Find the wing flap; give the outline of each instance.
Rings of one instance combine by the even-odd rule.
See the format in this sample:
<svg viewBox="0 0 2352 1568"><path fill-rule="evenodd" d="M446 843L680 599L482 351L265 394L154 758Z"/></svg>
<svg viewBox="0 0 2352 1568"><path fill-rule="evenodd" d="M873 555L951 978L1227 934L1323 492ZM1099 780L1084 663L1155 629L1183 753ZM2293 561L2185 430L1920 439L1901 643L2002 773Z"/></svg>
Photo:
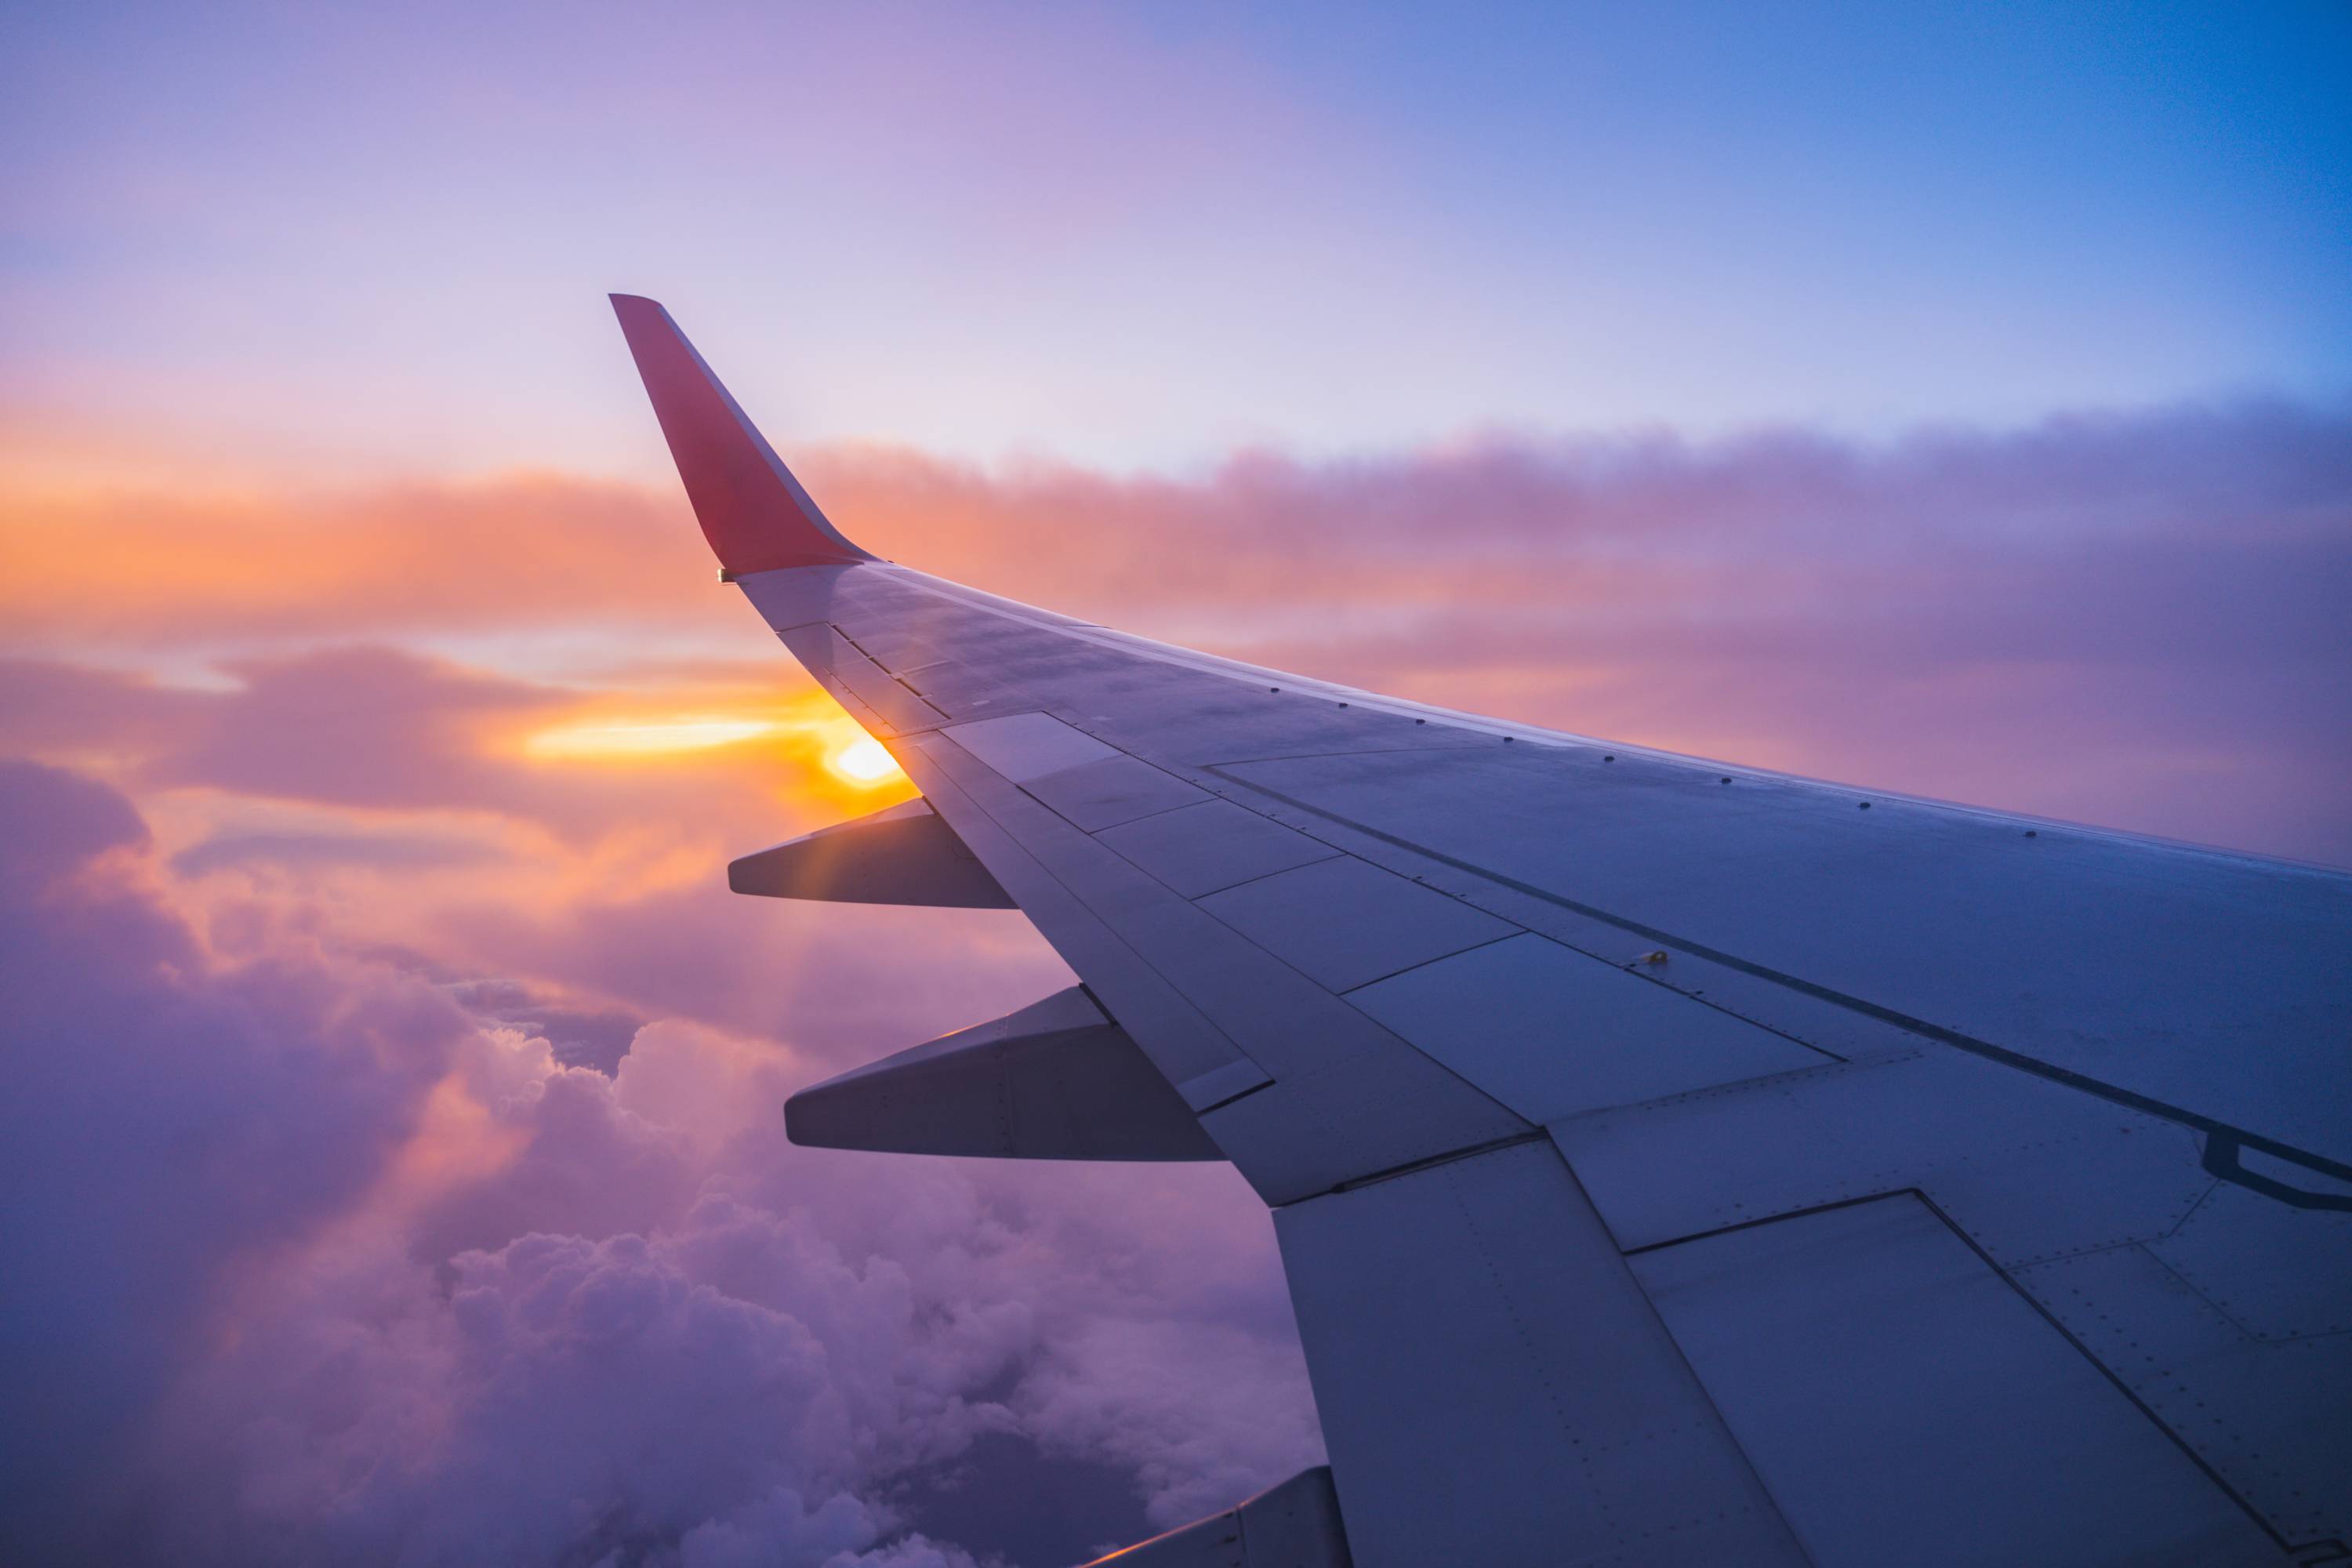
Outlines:
<svg viewBox="0 0 2352 1568"><path fill-rule="evenodd" d="M1278 1209L1276 1223L1351 1543L1360 1564L1701 1563L1799 1565L1806 1557L1553 1148L1538 1140Z"/></svg>

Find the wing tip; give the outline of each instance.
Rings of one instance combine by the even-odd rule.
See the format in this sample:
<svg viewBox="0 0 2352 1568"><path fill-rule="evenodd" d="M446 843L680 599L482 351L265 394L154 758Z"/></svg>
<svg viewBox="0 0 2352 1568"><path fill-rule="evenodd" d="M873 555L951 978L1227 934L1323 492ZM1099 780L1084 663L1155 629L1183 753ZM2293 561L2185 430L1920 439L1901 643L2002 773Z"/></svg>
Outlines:
<svg viewBox="0 0 2352 1568"><path fill-rule="evenodd" d="M731 577L790 567L854 563L875 559L835 530L720 383L663 305L650 297L614 291L608 296L703 531L725 574Z"/></svg>

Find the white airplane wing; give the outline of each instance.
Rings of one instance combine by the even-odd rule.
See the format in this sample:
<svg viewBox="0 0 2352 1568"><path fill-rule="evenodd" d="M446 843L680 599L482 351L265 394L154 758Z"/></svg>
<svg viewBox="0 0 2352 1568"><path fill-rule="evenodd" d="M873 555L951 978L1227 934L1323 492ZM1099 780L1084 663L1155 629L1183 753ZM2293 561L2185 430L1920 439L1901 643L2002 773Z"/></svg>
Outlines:
<svg viewBox="0 0 2352 1568"><path fill-rule="evenodd" d="M721 572L920 787L923 800L738 861L735 887L789 896L1022 909L1084 984L803 1092L786 1110L796 1140L835 1147L1044 1158L1231 1160L1273 1210L1331 1464L1119 1558L1134 1564L2232 1564L2341 1560L2352 1537L2352 876L1799 779L1428 708L1172 647L1005 600L871 557L830 525L656 303L616 296L620 320Z"/></svg>

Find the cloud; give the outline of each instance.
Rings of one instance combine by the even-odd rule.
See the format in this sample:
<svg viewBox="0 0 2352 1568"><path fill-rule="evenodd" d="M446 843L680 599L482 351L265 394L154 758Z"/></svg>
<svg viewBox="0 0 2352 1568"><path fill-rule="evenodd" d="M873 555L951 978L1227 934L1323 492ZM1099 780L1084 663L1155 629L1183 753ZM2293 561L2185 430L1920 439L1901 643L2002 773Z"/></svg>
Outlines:
<svg viewBox="0 0 2352 1568"><path fill-rule="evenodd" d="M2334 783L2352 761L2352 632L2336 609L2352 589L2352 410L2255 402L2065 418L2011 432L1936 431L1866 445L1790 430L1702 444L1657 434L1562 440L1496 437L1407 455L1316 463L1247 452L1199 477L1111 476L1039 460L985 468L890 447L835 447L806 455L811 484L855 537L929 570L1152 635L1510 718L1897 788L2321 858L2352 859L2352 826ZM247 688L235 716L173 756L181 776L386 804L464 794L514 811L471 744L552 693L478 671L403 672L376 653L289 653L360 637L438 639L582 668L583 638L628 635L641 670L599 654L593 681L606 689L695 668L805 692L747 611L712 590L699 539L676 495L533 476L334 496L208 498L0 489L12 561L0 584L10 641L26 652L272 645L232 668ZM77 733L71 676L53 673L19 699L59 745ZM184 719L153 690L121 699L122 721L159 734ZM348 734L351 744L289 756L287 734ZM558 811L543 780L533 810Z"/></svg>
<svg viewBox="0 0 2352 1568"><path fill-rule="evenodd" d="M235 684L193 689L44 661L18 660L0 688L25 695L0 706L0 741L63 760L97 759L145 802L185 900L220 947L265 952L289 936L354 955L398 951L402 965L448 982L499 978L530 999L472 997L489 1016L557 1035L533 1011L605 1020L571 1037L606 1066L627 1046L611 1020L674 1017L807 1040L814 1058L842 1066L1018 1006L1070 982L1066 971L1019 915L823 906L744 899L727 891L723 868L730 858L900 797L845 785L816 760L837 731L856 731L824 697L759 700L775 731L730 746L613 763L535 757L515 741L554 716L611 710L615 695L494 676L390 649L334 647L237 663ZM691 705L715 689L697 685L656 700Z"/></svg>
<svg viewBox="0 0 2352 1568"><path fill-rule="evenodd" d="M0 609L19 648L95 642L151 650L205 642L240 644L291 638L347 641L359 632L419 634L523 624L681 620L717 599L699 535L677 526L683 507L635 488L526 474L473 484L406 484L355 491L269 492L248 488L63 486L27 474L0 489Z"/></svg>
<svg viewBox="0 0 2352 1568"><path fill-rule="evenodd" d="M634 686L529 679L383 644L334 644L216 662L200 686L43 657L0 659L0 748L102 770L139 791L197 790L376 813L376 833L287 835L275 847L254 842L203 852L194 865L390 863L407 854L470 858L483 848L384 835L385 813L490 813L576 837L652 820L741 821L747 835L795 831L891 805L909 793L903 778L860 785L825 763L863 734L835 704L789 664L772 664L756 682L735 671L687 668ZM602 753L581 740L619 732L634 744Z"/></svg>
<svg viewBox="0 0 2352 1568"><path fill-rule="evenodd" d="M200 1325L193 1310L225 1256L291 1238L355 1195L408 1129L417 1100L465 1021L436 996L358 974L336 977L294 959L211 972L194 937L139 881L144 829L125 800L100 785L34 764L0 763L0 810L16 844L0 875L0 952L5 952L11 1015L0 1038L0 1065L11 1085L0 1166L13 1212L6 1240L6 1451L12 1531L52 1546L110 1515L108 1471L125 1463L140 1413L194 1344Z"/></svg>
<svg viewBox="0 0 2352 1568"><path fill-rule="evenodd" d="M119 793L54 768L0 766L0 805L16 826L0 884L13 1016L0 1044L14 1089L0 1131L13 1221L0 1241L8 1293L0 1370L10 1409L5 1556L253 1563L345 1560L967 1565L989 1542L940 1542L923 1533L920 1483L988 1436L1033 1453L1085 1453L1163 1515L1276 1479L1320 1453L1264 1213L1224 1167L1094 1173L838 1156L790 1147L775 1108L810 1068L773 1042L677 1020L644 1024L613 1075L562 1064L547 1040L502 1021L531 999L511 984L459 984L334 951L282 924L226 958L173 911L144 825ZM1084 1353L1157 1332L1182 1360ZM1151 1413L1147 1428L1112 1432L1119 1410Z"/></svg>
<svg viewBox="0 0 2352 1568"><path fill-rule="evenodd" d="M772 1110L793 1074L775 1049L700 1030L654 1026L614 1078L507 1061L486 1101L499 1128L529 1131L529 1147L488 1178L452 1184L404 1227L369 1226L290 1258L246 1298L237 1345L175 1390L163 1424L176 1451L201 1442L213 1471L194 1495L243 1500L235 1513L176 1517L166 1544L206 1561L286 1539L292 1557L374 1557L396 1547L425 1561L546 1562L612 1550L624 1561L670 1561L759 1546L768 1563L845 1564L937 1550L898 1501L898 1483L956 1459L984 1434L1114 1460L1161 1515L1211 1495L1216 1507L1319 1456L1297 1352L1284 1321L1260 1332L1211 1322L1180 1362L1100 1368L1062 1363L1048 1349L1198 1311L1181 1273L1256 1274L1279 1300L1267 1247L1233 1245L1247 1196L1229 1184L1222 1214L1150 1260L1069 1244L1108 1226L1204 1217L1194 1181L1191 1205L1136 1191L1090 1195L1082 1177L1044 1184L930 1162L844 1163L784 1145ZM1106 1443L1104 1411L1151 1409L1159 1425ZM1231 1409L1220 1421L1184 1420L1187 1390L1200 1407ZM1087 1215L1070 1237L1057 1215Z"/></svg>
<svg viewBox="0 0 2352 1568"><path fill-rule="evenodd" d="M994 476L883 451L841 454L835 513L929 569L1159 637L1449 706L1840 780L2351 864L2352 816L2338 784L2352 762L2352 411L2250 403L2061 419L2008 434L1948 430L1869 446L1791 431L1699 445L1664 435L1561 441L1497 437L1414 456L1317 464L1245 454L1202 480L1118 479L1042 465Z"/></svg>
<svg viewBox="0 0 2352 1568"><path fill-rule="evenodd" d="M440 666L380 647L322 649L292 658L239 661L226 668L241 684L233 694L201 703L207 721L188 744L156 760L154 782L371 807L487 805L499 798L480 727L551 711L563 701L561 694L516 681Z"/></svg>
<svg viewBox="0 0 2352 1568"><path fill-rule="evenodd" d="M495 857L495 852L478 843L402 835L293 834L257 834L216 837L173 857L172 870L184 876L200 876L224 868L255 866L352 865L420 869L474 864Z"/></svg>
<svg viewBox="0 0 2352 1568"><path fill-rule="evenodd" d="M1108 1458L1135 1470L1151 1499L1147 1513L1157 1529L1170 1529L1227 1507L1251 1493L1254 1478L1296 1473L1298 1456L1318 1450L1321 1439L1311 1405L1300 1401L1267 1401L1265 1391L1282 1386L1294 1375L1288 1345L1234 1324L1190 1319L1125 1317L1090 1321L1048 1348L1037 1370L1023 1382L1014 1405L1027 1429L1046 1435L1060 1450ZM1178 1369L1225 1368L1218 1381L1192 1381Z"/></svg>

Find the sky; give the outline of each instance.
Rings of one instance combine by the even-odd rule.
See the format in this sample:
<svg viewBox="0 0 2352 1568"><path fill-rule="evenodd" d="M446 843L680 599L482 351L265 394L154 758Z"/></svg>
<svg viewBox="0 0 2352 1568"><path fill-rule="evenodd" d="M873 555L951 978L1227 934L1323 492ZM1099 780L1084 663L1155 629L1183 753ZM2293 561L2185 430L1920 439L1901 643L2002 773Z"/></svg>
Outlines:
<svg viewBox="0 0 2352 1568"><path fill-rule="evenodd" d="M1442 705L1864 784L2352 867L2352 13L2336 5L2161 5L16 7L0 28L0 1556L8 1560L1051 1568L1229 1505L1322 1455L1265 1211L1224 1166L1034 1166L793 1150L775 1110L793 1088L1058 990L1071 976L1018 913L824 907L730 897L727 858L908 796L709 565L604 295L661 297L849 536L893 559L1148 635Z"/></svg>

